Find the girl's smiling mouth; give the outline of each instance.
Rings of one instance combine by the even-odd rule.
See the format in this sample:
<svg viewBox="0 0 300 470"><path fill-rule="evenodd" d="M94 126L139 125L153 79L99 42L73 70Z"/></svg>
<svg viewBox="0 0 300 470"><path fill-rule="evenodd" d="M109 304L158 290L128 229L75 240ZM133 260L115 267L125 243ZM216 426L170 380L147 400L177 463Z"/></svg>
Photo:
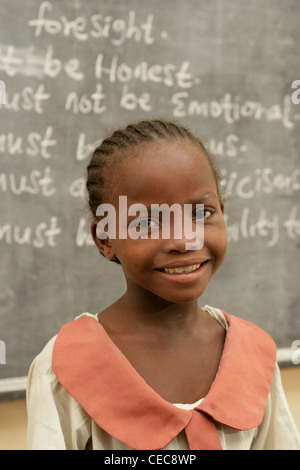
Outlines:
<svg viewBox="0 0 300 470"><path fill-rule="evenodd" d="M204 273L209 262L209 259L199 263L174 267L170 268L157 268L156 271L160 272L163 277L172 281L180 283L186 283L194 281L198 279Z"/></svg>
<svg viewBox="0 0 300 470"><path fill-rule="evenodd" d="M163 271L172 274L185 273L189 273L194 271L200 267L201 263L200 264L196 264L194 265L184 267L172 268L164 268Z"/></svg>

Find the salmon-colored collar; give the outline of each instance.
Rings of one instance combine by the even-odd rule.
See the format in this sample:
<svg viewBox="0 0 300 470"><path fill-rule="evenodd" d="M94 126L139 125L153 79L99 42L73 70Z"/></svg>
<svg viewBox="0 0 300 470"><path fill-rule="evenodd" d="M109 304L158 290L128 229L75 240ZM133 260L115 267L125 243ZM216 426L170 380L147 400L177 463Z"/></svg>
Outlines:
<svg viewBox="0 0 300 470"><path fill-rule="evenodd" d="M214 421L238 430L247 430L258 426L262 421L274 371L276 358L276 347L270 336L258 327L244 320L223 312L228 324L228 329L218 373L208 393L201 403L193 410L180 409L166 401L147 384L112 341L100 323L90 316L84 316L63 326L56 339L53 352L52 367L59 381L96 423L100 427L110 435L134 449L164 449L184 428L190 449L222 449Z"/></svg>

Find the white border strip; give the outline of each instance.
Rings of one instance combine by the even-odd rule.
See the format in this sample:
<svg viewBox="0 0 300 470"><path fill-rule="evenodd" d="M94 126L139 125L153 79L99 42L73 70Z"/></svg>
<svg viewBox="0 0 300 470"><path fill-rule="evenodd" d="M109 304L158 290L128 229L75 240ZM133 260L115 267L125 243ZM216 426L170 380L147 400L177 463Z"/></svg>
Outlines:
<svg viewBox="0 0 300 470"><path fill-rule="evenodd" d="M295 356L295 352L297 355L299 359L299 353L298 349L294 348L279 348L277 351L277 361L279 365L282 363L291 363L291 367L300 363L294 361L298 359Z"/></svg>
<svg viewBox="0 0 300 470"><path fill-rule="evenodd" d="M19 391L25 391L27 384L27 375L22 377L10 378L0 379L0 393L14 392ZM283 363L291 363L291 367L296 364L293 363L292 359L295 352L295 348L279 348L277 351L277 361L279 365Z"/></svg>
<svg viewBox="0 0 300 470"><path fill-rule="evenodd" d="M10 378L0 379L0 393L13 392L18 391L22 391L26 390L27 382L27 376L23 376L23 377Z"/></svg>

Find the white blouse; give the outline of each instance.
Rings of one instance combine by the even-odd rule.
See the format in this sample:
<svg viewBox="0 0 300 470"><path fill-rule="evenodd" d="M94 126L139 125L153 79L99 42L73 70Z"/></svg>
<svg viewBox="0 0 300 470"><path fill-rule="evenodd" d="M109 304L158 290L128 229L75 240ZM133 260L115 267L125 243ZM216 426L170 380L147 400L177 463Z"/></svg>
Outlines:
<svg viewBox="0 0 300 470"><path fill-rule="evenodd" d="M28 422L27 439L27 450L82 450L86 449L101 450L127 450L132 449L101 429L59 382L52 369L52 352L56 337L53 337L32 363L28 376L27 397ZM245 431L236 430L216 422L216 427L223 450L300 450L300 437L288 406L282 385L279 368L277 364L276 365L263 419L259 426ZM163 450L185 450L189 449L184 429ZM207 306L203 308L218 321L227 331L228 325L221 310ZM190 409L194 408L204 399L202 398L193 404L174 404L177 408ZM85 313L76 318L88 315L98 321L97 315Z"/></svg>

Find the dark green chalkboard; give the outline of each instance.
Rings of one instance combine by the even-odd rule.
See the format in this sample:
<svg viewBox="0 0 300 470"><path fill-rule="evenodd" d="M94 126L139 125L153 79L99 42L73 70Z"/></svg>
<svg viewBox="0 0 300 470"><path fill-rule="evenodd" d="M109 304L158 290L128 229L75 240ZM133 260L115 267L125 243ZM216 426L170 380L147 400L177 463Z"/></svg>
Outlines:
<svg viewBox="0 0 300 470"><path fill-rule="evenodd" d="M93 145L114 128L142 118L162 117L180 120L205 141L225 175L225 186L230 195L226 207L229 247L226 261L198 303L216 306L254 322L267 330L274 338L279 348L290 348L295 340L300 339L300 268L299 259L300 237L300 144L299 140L300 104L292 102L292 83L300 78L300 3L296 0L188 0L136 0L44 1L0 0L0 79L6 84L6 104L0 105L0 234L1 264L0 293L0 339L5 345L6 364L0 364L0 379L24 377L34 357L62 325L84 311L96 314L124 293L125 284L120 266L109 262L99 255L89 236L89 214L85 211L84 178L89 153Z"/></svg>

